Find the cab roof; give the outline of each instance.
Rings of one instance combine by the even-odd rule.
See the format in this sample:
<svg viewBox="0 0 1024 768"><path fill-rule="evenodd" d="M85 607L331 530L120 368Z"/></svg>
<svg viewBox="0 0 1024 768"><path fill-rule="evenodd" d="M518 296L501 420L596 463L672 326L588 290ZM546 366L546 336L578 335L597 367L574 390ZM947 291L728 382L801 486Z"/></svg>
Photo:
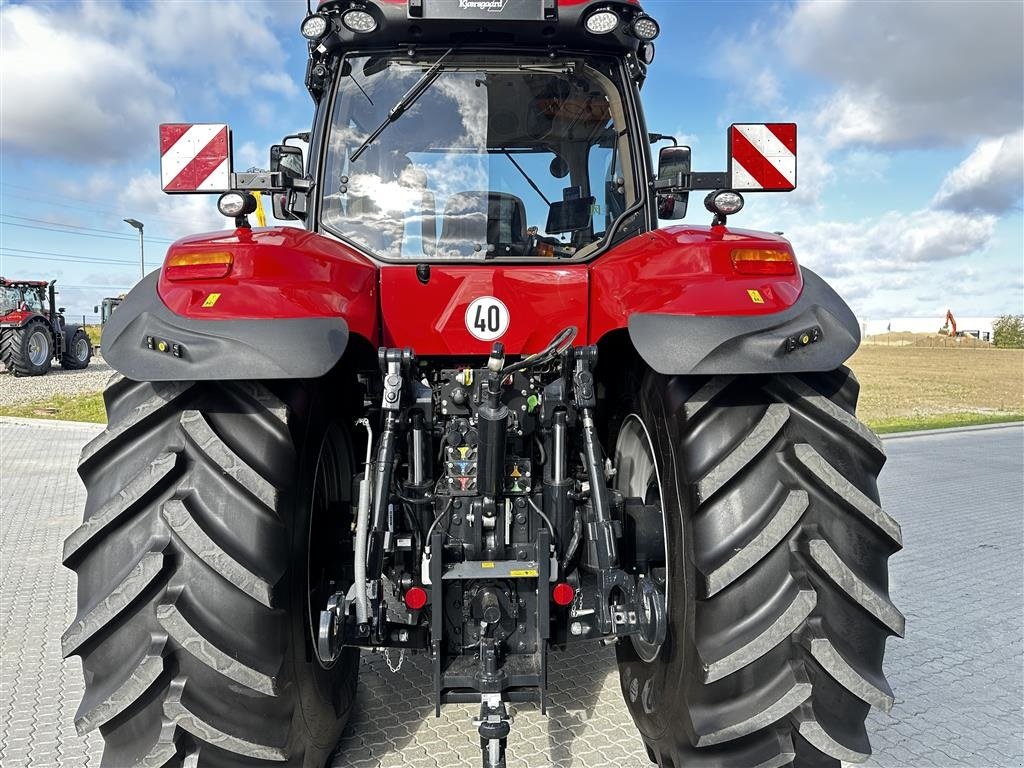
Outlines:
<svg viewBox="0 0 1024 768"><path fill-rule="evenodd" d="M644 42L632 33L632 24L637 18L646 16L638 0L321 0L316 12L331 19L331 31L320 41L327 49L386 48L398 45L460 45L511 50L518 48L565 48L600 51L621 54L635 53ZM593 13L609 9L620 17L621 23L613 30L599 34L588 31L584 23ZM368 32L355 32L343 23L345 14L351 11L363 11L373 17L377 27Z"/></svg>
<svg viewBox="0 0 1024 768"><path fill-rule="evenodd" d="M20 280L0 277L0 286L7 287L46 287L50 284L46 281Z"/></svg>

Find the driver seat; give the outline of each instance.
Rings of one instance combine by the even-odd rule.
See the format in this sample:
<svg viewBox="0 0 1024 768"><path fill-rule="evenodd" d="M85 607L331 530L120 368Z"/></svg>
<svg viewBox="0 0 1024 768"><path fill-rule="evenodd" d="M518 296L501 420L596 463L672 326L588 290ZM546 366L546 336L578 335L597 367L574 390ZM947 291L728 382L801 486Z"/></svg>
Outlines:
<svg viewBox="0 0 1024 768"><path fill-rule="evenodd" d="M522 254L527 242L527 223L525 203L517 196L502 192L486 192L470 191L451 195L446 202L443 218L441 235L438 242L438 256L452 258L486 258L488 245L511 246L510 252Z"/></svg>

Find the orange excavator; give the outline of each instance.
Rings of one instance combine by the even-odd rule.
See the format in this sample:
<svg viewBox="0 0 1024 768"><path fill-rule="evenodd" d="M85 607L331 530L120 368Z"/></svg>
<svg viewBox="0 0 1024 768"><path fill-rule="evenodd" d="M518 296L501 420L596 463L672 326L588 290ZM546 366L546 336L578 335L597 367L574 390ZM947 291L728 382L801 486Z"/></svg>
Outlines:
<svg viewBox="0 0 1024 768"><path fill-rule="evenodd" d="M957 338L957 324L951 310L947 309L946 318L946 329L949 337L953 338Z"/></svg>

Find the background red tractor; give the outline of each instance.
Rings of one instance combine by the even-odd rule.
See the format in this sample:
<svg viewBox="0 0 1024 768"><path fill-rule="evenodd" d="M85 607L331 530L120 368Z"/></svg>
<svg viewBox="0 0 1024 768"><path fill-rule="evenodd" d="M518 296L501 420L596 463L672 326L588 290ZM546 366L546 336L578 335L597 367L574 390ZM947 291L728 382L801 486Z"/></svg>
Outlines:
<svg viewBox="0 0 1024 768"><path fill-rule="evenodd" d="M43 375L49 371L54 360L58 360L63 368L73 370L87 368L92 355L92 347L87 333L81 326L67 323L64 314L64 307L56 308L55 282L11 280L0 277L0 362L11 372L20 376Z"/></svg>
<svg viewBox="0 0 1024 768"><path fill-rule="evenodd" d="M79 471L88 490L84 524L65 542L65 563L78 574L78 614L64 636L64 653L81 657L87 683L77 728L101 730L108 766L323 766L354 706L360 653L427 654L432 669L432 706L473 702L484 767L504 766L511 705L547 707L551 648L598 641L616 646L622 692L648 755L662 766L831 768L868 758L866 715L894 703L881 666L887 637L903 633L904 619L888 598L888 559L901 545L900 527L877 503L882 444L854 415L859 385L844 365L861 339L854 313L820 277L798 265L791 243L779 236L728 227L748 191L790 190L796 184L796 126L783 123L741 123L730 128L727 171L693 173L689 147L664 147L656 170L639 94L660 28L638 3L616 0L327 0L300 25L308 44L307 86L316 106L311 130L271 149L269 172L231 173L228 126L168 124L160 128L161 177L167 192L223 192L218 205L236 229L184 238L171 246L161 269L135 287L104 327L104 357L120 374L105 392L109 428L84 450ZM255 189L273 195L275 214L305 227L251 228ZM704 190L710 224L678 224L694 190Z"/></svg>

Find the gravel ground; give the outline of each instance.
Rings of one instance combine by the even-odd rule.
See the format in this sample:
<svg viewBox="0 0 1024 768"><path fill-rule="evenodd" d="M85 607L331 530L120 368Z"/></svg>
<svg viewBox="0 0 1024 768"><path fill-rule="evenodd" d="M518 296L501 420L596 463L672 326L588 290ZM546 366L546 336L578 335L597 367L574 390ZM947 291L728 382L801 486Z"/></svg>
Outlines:
<svg viewBox="0 0 1024 768"><path fill-rule="evenodd" d="M87 367L82 370L65 370L58 365L54 365L50 372L42 376L16 377L0 368L0 407L17 405L49 399L54 396L73 396L102 391L113 372L112 368L103 361L102 357L94 356Z"/></svg>

